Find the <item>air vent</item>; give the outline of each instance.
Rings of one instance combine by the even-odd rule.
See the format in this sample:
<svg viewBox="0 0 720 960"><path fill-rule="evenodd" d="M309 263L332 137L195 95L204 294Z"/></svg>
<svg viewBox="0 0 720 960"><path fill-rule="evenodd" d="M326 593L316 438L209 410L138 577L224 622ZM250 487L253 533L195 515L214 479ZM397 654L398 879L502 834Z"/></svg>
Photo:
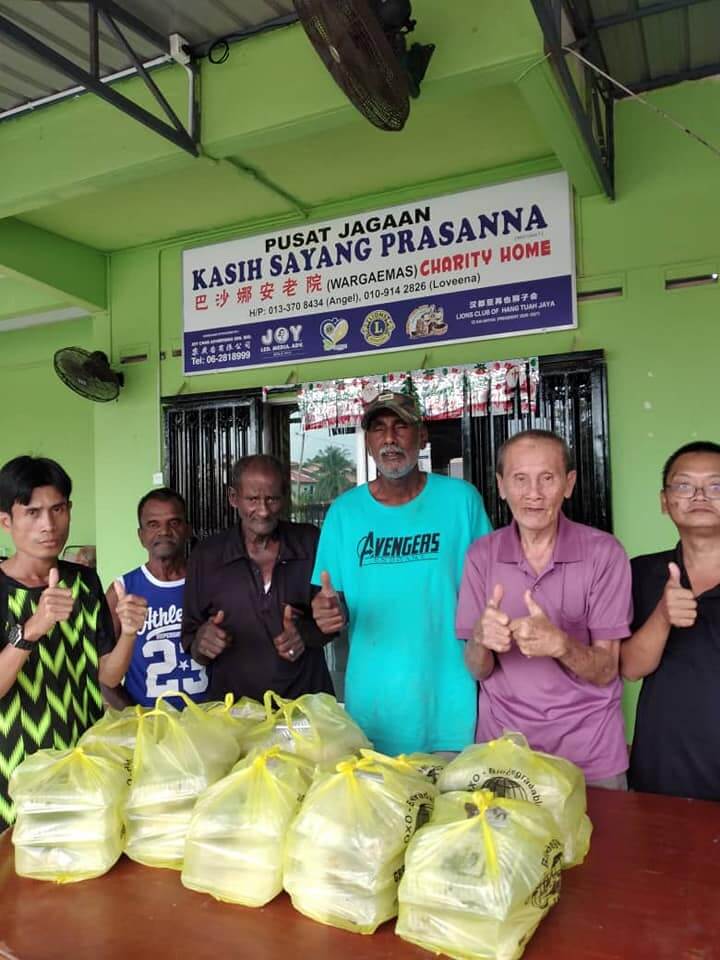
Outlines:
<svg viewBox="0 0 720 960"><path fill-rule="evenodd" d="M664 285L666 290L670 290L688 287L693 287L717 283L720 275L716 272L666 279Z"/></svg>

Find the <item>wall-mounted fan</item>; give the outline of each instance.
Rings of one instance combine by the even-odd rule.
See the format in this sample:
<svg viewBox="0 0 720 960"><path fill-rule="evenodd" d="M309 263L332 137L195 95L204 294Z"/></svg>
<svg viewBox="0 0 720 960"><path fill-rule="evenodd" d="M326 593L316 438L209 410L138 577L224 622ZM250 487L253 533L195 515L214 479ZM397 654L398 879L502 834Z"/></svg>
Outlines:
<svg viewBox="0 0 720 960"><path fill-rule="evenodd" d="M435 46L415 43L408 49L405 36L415 28L410 0L293 0L296 12L310 40L335 81L358 110L378 128L393 131L401 130L409 115L409 97L419 96L420 86Z"/></svg>
<svg viewBox="0 0 720 960"><path fill-rule="evenodd" d="M118 397L120 389L124 384L124 376L111 369L107 355L101 351L90 352L78 347L68 347L58 350L54 355L54 370L65 385L83 397L98 402L110 402Z"/></svg>

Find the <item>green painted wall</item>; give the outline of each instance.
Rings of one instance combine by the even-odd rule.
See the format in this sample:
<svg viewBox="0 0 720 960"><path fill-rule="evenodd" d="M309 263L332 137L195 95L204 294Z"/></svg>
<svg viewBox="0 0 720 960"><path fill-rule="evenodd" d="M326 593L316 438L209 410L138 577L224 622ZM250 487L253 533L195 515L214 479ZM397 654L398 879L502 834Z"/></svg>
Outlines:
<svg viewBox="0 0 720 960"><path fill-rule="evenodd" d="M615 529L631 554L657 549L672 543L673 533L656 506L660 466L670 449L693 437L718 437L717 376L719 285L665 291L667 272L688 275L720 267L720 247L715 226L720 218L716 158L706 149L639 104L623 102L617 109L617 202L598 197L578 201L576 223L578 273L581 289L602 286L605 279L624 287L624 296L581 305L579 330L353 359L184 379L180 360L171 356L181 339L180 269L181 243L151 245L111 255L109 317L95 319L94 342L109 351L116 365L124 353L148 352L148 361L126 366L127 385L118 404L91 407L68 395L61 398L38 359L38 343L47 357L60 331L50 327L40 333L17 334L14 369L0 387L2 402L15 394L5 384L23 385L22 362L28 363L33 386L29 413L22 412L25 431L13 424L12 434L50 438L88 487L94 447L95 515L102 573L106 578L137 563L142 556L136 544L134 510L137 500L150 486L162 463L161 396L215 391L464 361L604 348L609 368L611 446ZM651 99L713 142L720 142L720 115L716 109L717 85L710 80L657 92ZM191 236L185 245L209 242L239 234L238 228ZM439 193L473 185L472 174L460 180L434 182L432 192ZM332 204L334 217L368 208L366 199ZM61 423L62 435L47 435L47 416ZM408 200L406 193L388 193L383 203ZM74 413L66 421L60 414L72 404ZM631 715L634 691L628 690L628 711Z"/></svg>
<svg viewBox="0 0 720 960"><path fill-rule="evenodd" d="M0 465L21 454L51 457L59 461L73 480L73 509L69 543L95 543L95 458L92 405L75 394L62 384L53 372L52 359L55 350L66 345L90 346L93 338L91 319L83 318L45 326L0 333ZM0 533L0 551L11 551L11 540Z"/></svg>
<svg viewBox="0 0 720 960"><path fill-rule="evenodd" d="M641 105L623 102L617 109L617 199L613 204L601 197L582 200L577 205L577 260L581 288L598 288L606 277L623 285L623 297L588 302L580 307L579 330L454 346L264 370L183 378L180 360L170 356L181 340L180 244L170 244L117 254L111 263L112 346L116 357L122 343L147 342L151 355L147 363L134 369L121 403L114 409L96 414L98 465L98 524L103 567L123 568L139 556L133 540L132 507L161 463L159 395L206 392L456 362L599 348L606 350L609 374L611 446L615 530L631 554L662 548L673 541L673 532L656 505L660 466L670 450L688 439L705 436L718 438L716 368L720 290L717 285L666 291L664 285L667 272L690 274L720 267L720 252L715 225L720 215L716 163L711 153ZM708 81L657 92L652 100L713 141L720 141L720 117L715 109L716 87ZM232 229L191 238L188 245L236 235ZM334 206L332 215L354 212L359 205L350 202ZM628 713L631 717L636 691L628 689ZM434 185L439 192L457 188L455 183ZM111 485L112 476L123 476L123 483ZM159 348L168 358L159 362Z"/></svg>

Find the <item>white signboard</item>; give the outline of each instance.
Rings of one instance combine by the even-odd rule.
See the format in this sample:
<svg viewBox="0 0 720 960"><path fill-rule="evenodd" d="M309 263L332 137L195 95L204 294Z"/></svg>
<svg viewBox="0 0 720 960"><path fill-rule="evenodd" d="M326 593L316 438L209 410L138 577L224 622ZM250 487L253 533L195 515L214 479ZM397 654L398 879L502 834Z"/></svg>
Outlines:
<svg viewBox="0 0 720 960"><path fill-rule="evenodd" d="M183 251L184 370L190 374L362 354L576 327L576 313L571 192L566 173L556 173L367 213Z"/></svg>

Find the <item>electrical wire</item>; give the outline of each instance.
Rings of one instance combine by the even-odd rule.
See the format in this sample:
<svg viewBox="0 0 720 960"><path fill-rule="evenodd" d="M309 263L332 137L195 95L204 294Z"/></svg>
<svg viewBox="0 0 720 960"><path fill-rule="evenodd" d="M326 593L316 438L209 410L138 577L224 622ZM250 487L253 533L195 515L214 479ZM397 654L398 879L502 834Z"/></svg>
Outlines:
<svg viewBox="0 0 720 960"><path fill-rule="evenodd" d="M676 119L666 111L660 108L626 86L601 69L569 46L563 46L563 51L571 54L609 82L620 89L630 97L648 107L661 117L669 122L681 131L708 149L720 158L720 148L707 140Z"/></svg>

